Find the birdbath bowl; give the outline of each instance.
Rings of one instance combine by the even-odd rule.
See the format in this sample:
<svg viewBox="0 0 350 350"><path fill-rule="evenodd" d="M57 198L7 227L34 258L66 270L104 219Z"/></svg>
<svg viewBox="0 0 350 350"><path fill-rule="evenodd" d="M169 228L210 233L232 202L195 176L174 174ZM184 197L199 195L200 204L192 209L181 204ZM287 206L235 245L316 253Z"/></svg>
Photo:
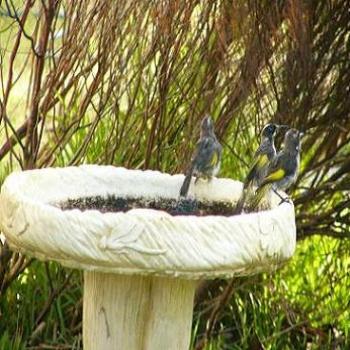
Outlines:
<svg viewBox="0 0 350 350"><path fill-rule="evenodd" d="M84 349L157 350L188 350L190 342L194 293L197 281L201 279L224 278L273 270L293 255L296 243L296 230L293 203L284 203L280 205L278 196L271 198L272 209L256 213L230 216L242 190L242 183L228 179L214 179L209 183L200 180L190 188L190 198L196 198L196 207L189 210L177 205L178 195L184 176L167 174L154 171L130 170L108 166L85 165L80 167L52 168L13 173L3 183L0 199L0 226L13 250L45 260L57 261L63 265L84 270L83 335Z"/></svg>

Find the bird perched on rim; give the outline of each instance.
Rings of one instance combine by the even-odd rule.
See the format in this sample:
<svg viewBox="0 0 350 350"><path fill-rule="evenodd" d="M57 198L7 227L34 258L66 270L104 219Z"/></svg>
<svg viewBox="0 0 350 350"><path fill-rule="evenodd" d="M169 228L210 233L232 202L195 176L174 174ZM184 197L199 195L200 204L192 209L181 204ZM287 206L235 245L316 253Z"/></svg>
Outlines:
<svg viewBox="0 0 350 350"><path fill-rule="evenodd" d="M271 123L266 125L265 125L261 133L261 139L260 144L258 148L255 153L253 163L244 181L242 194L236 206L235 210L235 214L240 214L244 207L247 197L253 194L253 190L258 186L259 186L262 180L265 176L269 165L272 160L276 155L276 151L274 143L275 135L276 137L278 130L289 127L285 125L280 125Z"/></svg>
<svg viewBox="0 0 350 350"><path fill-rule="evenodd" d="M217 175L220 169L221 161L222 147L218 141L215 134L213 121L211 117L208 115L202 119L201 126L200 138L197 144L191 160L191 165L187 171L185 179L180 190L180 196L185 197L187 196L192 176L196 177L195 184L199 178L203 178L210 180Z"/></svg>
<svg viewBox="0 0 350 350"><path fill-rule="evenodd" d="M291 129L286 132L284 139L284 147L271 162L269 166L266 174L260 183L252 202L251 209L256 209L264 197L272 190L281 198L281 202L287 201L289 198L283 198L278 192L278 190L286 190L296 181L300 160L300 140L303 135L303 133L296 129Z"/></svg>

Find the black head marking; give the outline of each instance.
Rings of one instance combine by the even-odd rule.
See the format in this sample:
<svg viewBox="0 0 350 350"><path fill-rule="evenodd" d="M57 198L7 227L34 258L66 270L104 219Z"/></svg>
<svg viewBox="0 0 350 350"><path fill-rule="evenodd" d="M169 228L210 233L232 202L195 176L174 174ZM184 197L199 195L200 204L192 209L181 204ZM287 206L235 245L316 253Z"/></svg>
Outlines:
<svg viewBox="0 0 350 350"><path fill-rule="evenodd" d="M271 139L274 138L275 135L277 131L278 127L276 124L271 123L266 125L265 126L262 131L262 137Z"/></svg>

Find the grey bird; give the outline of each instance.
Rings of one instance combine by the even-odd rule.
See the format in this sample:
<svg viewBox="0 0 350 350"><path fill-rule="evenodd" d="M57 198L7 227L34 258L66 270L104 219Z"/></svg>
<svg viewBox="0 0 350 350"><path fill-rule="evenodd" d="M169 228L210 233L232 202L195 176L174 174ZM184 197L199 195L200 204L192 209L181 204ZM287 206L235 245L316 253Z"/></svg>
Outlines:
<svg viewBox="0 0 350 350"><path fill-rule="evenodd" d="M276 155L276 149L274 144L274 140L276 135L279 130L285 128L289 127L285 125L280 125L271 123L266 125L265 125L261 133L261 139L260 144L254 155L253 163L244 181L242 194L240 198L237 203L234 213L236 214L240 214L244 207L247 198L253 193L255 188L260 185L266 174L269 165Z"/></svg>
<svg viewBox="0 0 350 350"><path fill-rule="evenodd" d="M287 201L288 199L281 196L278 192L278 190L287 190L296 180L298 172L300 160L300 141L303 133L296 129L291 129L286 132L284 139L284 147L271 162L264 177L261 181L252 202L251 209L256 209L264 197L272 190L281 198L281 202Z"/></svg>
<svg viewBox="0 0 350 350"><path fill-rule="evenodd" d="M221 163L222 147L218 141L215 134L213 121L211 117L208 115L203 118L201 125L200 137L191 160L191 164L187 171L184 181L180 190L180 197L186 197L188 193L192 176L196 177L195 184L199 178L210 180L219 173Z"/></svg>

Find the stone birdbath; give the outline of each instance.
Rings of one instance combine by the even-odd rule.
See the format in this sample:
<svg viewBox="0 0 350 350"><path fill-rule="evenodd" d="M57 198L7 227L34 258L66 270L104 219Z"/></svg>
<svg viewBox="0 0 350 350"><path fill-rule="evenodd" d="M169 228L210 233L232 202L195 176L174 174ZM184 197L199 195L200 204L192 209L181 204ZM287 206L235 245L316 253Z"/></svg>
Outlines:
<svg viewBox="0 0 350 350"><path fill-rule="evenodd" d="M0 199L0 226L13 250L45 260L56 261L65 266L84 270L83 339L85 350L127 350L188 350L190 342L194 295L198 279L226 278L273 270L291 257L295 249L296 235L294 208L291 203L279 204L279 197L271 198L272 209L250 214L229 216L242 190L242 183L228 179L213 179L210 183L199 181L191 187L190 196L196 199L196 206L187 211L177 206L178 195L184 176L167 174L154 171L129 170L110 166L83 165L79 167L51 168L13 173L6 179L2 187Z"/></svg>

